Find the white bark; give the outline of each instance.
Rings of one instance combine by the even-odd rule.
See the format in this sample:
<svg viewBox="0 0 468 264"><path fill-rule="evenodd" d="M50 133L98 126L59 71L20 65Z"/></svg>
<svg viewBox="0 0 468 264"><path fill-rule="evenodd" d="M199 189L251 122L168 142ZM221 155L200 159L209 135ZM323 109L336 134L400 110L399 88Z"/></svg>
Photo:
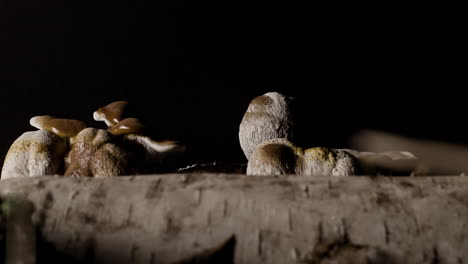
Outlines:
<svg viewBox="0 0 468 264"><path fill-rule="evenodd" d="M242 175L199 174L195 175L168 174L151 176L96 178L69 178L47 177L6 179L0 182L0 195L13 192L26 195L35 205L34 219L45 239L55 245L59 251L90 263L174 263L206 249L216 248L233 235L237 238L234 263L465 263L468 258L468 177L406 177L398 178L282 176L274 177L249 177Z"/></svg>
<svg viewBox="0 0 468 264"><path fill-rule="evenodd" d="M36 234L34 225L32 222L33 206L31 202L21 197L9 196L4 199L0 200L0 214L6 223L5 224L5 254L4 258L0 253L0 261L5 261L6 264L36 264ZM0 234L0 241L2 240Z"/></svg>

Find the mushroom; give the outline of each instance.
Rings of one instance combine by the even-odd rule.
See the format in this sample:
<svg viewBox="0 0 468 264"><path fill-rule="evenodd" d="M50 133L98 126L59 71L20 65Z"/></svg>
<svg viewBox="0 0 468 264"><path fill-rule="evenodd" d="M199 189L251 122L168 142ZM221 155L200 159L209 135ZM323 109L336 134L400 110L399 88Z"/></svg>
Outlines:
<svg viewBox="0 0 468 264"><path fill-rule="evenodd" d="M421 160L412 153L407 151L402 151L372 152L362 152L351 149L344 149L352 155L359 161L361 169L364 173L372 175L377 174L381 174L387 172L403 173L403 175L409 172L414 173L425 173L421 170L425 169L421 165Z"/></svg>
<svg viewBox="0 0 468 264"><path fill-rule="evenodd" d="M114 135L118 135L138 133L142 132L144 127L140 121L135 118L128 118L122 119L123 112L128 102L124 101L117 101L100 108L93 113L93 118L97 121L104 121L108 127L107 131Z"/></svg>
<svg viewBox="0 0 468 264"><path fill-rule="evenodd" d="M129 163L131 154L121 145L119 140L116 140L108 131L94 128L86 128L76 136L67 157L65 165L65 176L70 176L81 177L86 176L101 177L121 175L132 173Z"/></svg>
<svg viewBox="0 0 468 264"><path fill-rule="evenodd" d="M143 125L138 119L134 118L126 118L117 123L113 125L108 127L108 132L109 132L114 135L132 134L136 133L140 133L144 130L144 126Z"/></svg>
<svg viewBox="0 0 468 264"><path fill-rule="evenodd" d="M137 144L142 146L149 152L156 152L160 153L169 152L184 152L185 150L185 146L176 141L170 140L159 141L155 141L150 138L146 136L131 134L130 135L126 135L124 138L129 141L137 143Z"/></svg>
<svg viewBox="0 0 468 264"><path fill-rule="evenodd" d="M81 130L85 129L87 126L85 122L79 120L67 119L59 119L51 116L45 115L43 116L36 116L30 119L30 125L39 129L47 130L62 137L73 137L78 134Z"/></svg>
<svg viewBox="0 0 468 264"><path fill-rule="evenodd" d="M62 173L63 167L63 160L68 150L68 139L61 137L50 131L42 129L41 130L29 131L24 133L14 141L7 153L3 165L1 175L1 179L20 177L27 177L49 175Z"/></svg>
<svg viewBox="0 0 468 264"><path fill-rule="evenodd" d="M123 111L128 103L129 102L123 101L118 101L111 103L106 106L100 108L93 113L93 116L94 120L99 121L104 121L108 127L116 124L122 120Z"/></svg>
<svg viewBox="0 0 468 264"><path fill-rule="evenodd" d="M357 175L358 164L353 156L344 150L320 147L310 148L304 150L286 139L282 138L277 138L266 141L258 145L252 153L248 162L247 171L247 175L274 175L287 174L310 175L321 175L340 176Z"/></svg>
<svg viewBox="0 0 468 264"><path fill-rule="evenodd" d="M239 138L241 147L247 159L249 159L252 153L258 145L268 140L278 138L283 138L294 141L295 123L293 112L293 109L295 104L295 99L275 92L270 92L254 98L249 105L244 115L239 128Z"/></svg>

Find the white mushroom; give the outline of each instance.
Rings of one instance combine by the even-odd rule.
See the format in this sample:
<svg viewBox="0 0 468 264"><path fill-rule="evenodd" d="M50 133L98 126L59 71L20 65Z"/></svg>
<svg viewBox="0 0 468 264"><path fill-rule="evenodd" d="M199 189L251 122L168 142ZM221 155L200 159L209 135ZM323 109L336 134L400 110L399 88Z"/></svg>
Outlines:
<svg viewBox="0 0 468 264"><path fill-rule="evenodd" d="M2 169L1 176L2 179L20 177L27 177L49 175L62 173L63 162L65 154L68 149L67 139L59 136L47 130L40 129L42 130L30 131L24 133L14 141L7 153Z"/></svg>
<svg viewBox="0 0 468 264"><path fill-rule="evenodd" d="M285 138L289 140L294 140L294 123L292 109L292 102L294 99L275 92L270 92L254 98L249 105L244 115L239 128L239 138L241 147L247 159L249 159L251 154L258 145L268 140L278 138Z"/></svg>

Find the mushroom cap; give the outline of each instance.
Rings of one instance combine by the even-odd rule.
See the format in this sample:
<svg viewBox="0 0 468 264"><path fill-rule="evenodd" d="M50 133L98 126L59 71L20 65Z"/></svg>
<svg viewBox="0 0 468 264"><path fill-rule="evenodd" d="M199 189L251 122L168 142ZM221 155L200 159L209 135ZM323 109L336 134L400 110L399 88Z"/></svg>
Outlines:
<svg viewBox="0 0 468 264"><path fill-rule="evenodd" d="M124 101L117 101L100 108L93 113L93 116L94 120L99 121L104 121L109 127L118 123L123 120L122 119L123 112L128 102Z"/></svg>
<svg viewBox="0 0 468 264"><path fill-rule="evenodd" d="M36 116L30 119L30 125L39 129L47 130L56 134L62 137L73 137L81 131L87 127L86 123L82 121L78 120L68 119L59 119L51 116L45 115L43 116Z"/></svg>
<svg viewBox="0 0 468 264"><path fill-rule="evenodd" d="M170 140L156 141L147 136L146 136L135 134L124 135L124 139L136 142L141 145L150 150L155 151L159 153L168 152L184 152L185 150L185 146L179 142L177 141Z"/></svg>
<svg viewBox="0 0 468 264"><path fill-rule="evenodd" d="M344 149L349 153L357 159L360 163L363 168L368 170L364 172L367 174L372 174L376 171L384 169L390 171L399 172L403 172L407 171L412 172L416 170L421 161L421 159L417 157L412 153L407 151L398 151L376 152L378 153L370 152L360 152L355 150L349 149Z"/></svg>
<svg viewBox="0 0 468 264"><path fill-rule="evenodd" d="M108 130L111 134L116 135L140 133L144 130L144 126L143 125L138 119L134 118L127 118L122 120L116 124L109 127Z"/></svg>

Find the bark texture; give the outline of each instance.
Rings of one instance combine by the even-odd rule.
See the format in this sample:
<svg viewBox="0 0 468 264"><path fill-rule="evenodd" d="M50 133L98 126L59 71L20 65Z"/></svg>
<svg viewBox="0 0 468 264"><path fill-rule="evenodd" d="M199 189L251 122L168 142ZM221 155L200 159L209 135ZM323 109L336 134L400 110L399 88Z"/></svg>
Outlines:
<svg viewBox="0 0 468 264"><path fill-rule="evenodd" d="M58 251L79 261L91 263L212 263L200 261L199 253L213 252L219 263L230 263L229 259L220 262L217 253L231 248L235 251L233 263L468 263L468 177L403 177L399 178L381 177L310 177L304 176L250 177L242 175L198 174L168 174L149 176L115 177L102 179L46 177L9 179L0 181L0 195L11 193L23 194L33 201L36 210L33 216L43 238Z"/></svg>

